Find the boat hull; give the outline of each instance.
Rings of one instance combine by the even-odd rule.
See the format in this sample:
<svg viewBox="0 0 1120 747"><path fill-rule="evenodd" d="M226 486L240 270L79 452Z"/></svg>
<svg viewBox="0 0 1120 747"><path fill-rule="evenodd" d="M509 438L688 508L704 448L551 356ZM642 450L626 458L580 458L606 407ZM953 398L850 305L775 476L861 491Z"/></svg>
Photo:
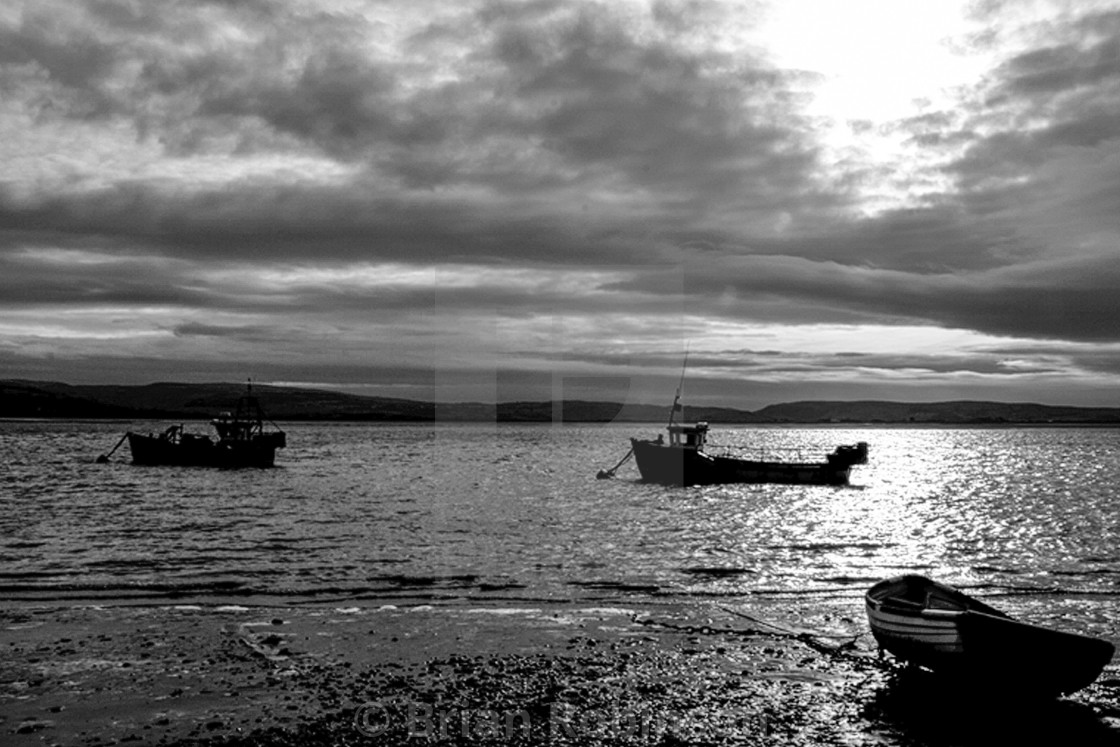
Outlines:
<svg viewBox="0 0 1120 747"><path fill-rule="evenodd" d="M741 483L771 483L837 485L848 485L852 464L840 460L815 463L762 461L744 460L710 455L699 450L665 445L658 442L631 438L631 442L636 463L643 480L668 485L684 486Z"/></svg>
<svg viewBox="0 0 1120 747"><path fill-rule="evenodd" d="M1114 644L1102 639L1050 629L1018 621L955 590L919 576L903 576L876 584L866 595L866 607L871 630L879 646L899 658L976 688L997 687L1006 692L1051 696L1072 693L1093 683L1113 657Z"/></svg>
<svg viewBox="0 0 1120 747"><path fill-rule="evenodd" d="M128 438L133 464L155 466L200 466L230 468L254 467L265 468L274 466L276 448L283 445L282 438L275 438L270 434L244 442L213 442L207 437L184 435L181 440L174 442L155 436L139 434L129 432Z"/></svg>
<svg viewBox="0 0 1120 747"><path fill-rule="evenodd" d="M938 617L928 614L902 614L869 608L868 613L873 634L880 647L906 661L935 670L942 670L953 665L965 653L959 625L961 613Z"/></svg>

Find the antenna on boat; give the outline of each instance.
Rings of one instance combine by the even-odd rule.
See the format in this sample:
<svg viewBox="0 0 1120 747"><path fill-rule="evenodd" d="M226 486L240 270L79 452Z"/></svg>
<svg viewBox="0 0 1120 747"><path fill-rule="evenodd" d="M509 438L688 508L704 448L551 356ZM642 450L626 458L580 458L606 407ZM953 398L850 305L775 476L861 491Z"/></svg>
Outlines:
<svg viewBox="0 0 1120 747"><path fill-rule="evenodd" d="M680 380L669 418L669 427L672 428L675 413L682 410L680 402L688 356L688 346L686 342L686 348L683 367ZM627 453L620 461L611 468L606 470L599 470L596 476L597 479L609 479L614 477L616 471L627 461L634 456L635 452L633 444L631 448ZM632 439L632 444L638 443ZM661 442L660 436L657 443Z"/></svg>
<svg viewBox="0 0 1120 747"><path fill-rule="evenodd" d="M680 381L678 386L669 418L669 428L673 425L675 414L683 409L680 400L682 392L689 351L689 343L686 342L686 348Z"/></svg>

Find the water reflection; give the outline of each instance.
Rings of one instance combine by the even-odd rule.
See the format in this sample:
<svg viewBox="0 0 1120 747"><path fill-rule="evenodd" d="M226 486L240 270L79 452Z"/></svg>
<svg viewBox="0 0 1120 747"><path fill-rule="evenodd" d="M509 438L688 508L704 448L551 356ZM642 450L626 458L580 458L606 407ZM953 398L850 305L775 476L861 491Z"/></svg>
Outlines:
<svg viewBox="0 0 1120 747"><path fill-rule="evenodd" d="M461 576L514 580L541 595L567 595L573 582L655 585L665 594L728 596L770 590L800 592L845 587L857 590L887 575L916 570L961 586L1090 594L1114 594L1120 583L1120 496L1120 446L1112 431L1088 429L718 428L721 442L816 453L863 440L871 444L870 463L853 470L853 488L785 485L734 485L679 489L641 483L631 464L613 480L595 480L596 470L619 461L631 434L657 429L630 426L286 424L291 437L276 470L243 472L133 467L126 460L98 466L91 462L120 436L120 423L3 423L0 437L10 468L0 478L10 497L0 530L0 550L11 574L48 583L148 583L201 575L296 590L329 587L371 588L380 578Z"/></svg>

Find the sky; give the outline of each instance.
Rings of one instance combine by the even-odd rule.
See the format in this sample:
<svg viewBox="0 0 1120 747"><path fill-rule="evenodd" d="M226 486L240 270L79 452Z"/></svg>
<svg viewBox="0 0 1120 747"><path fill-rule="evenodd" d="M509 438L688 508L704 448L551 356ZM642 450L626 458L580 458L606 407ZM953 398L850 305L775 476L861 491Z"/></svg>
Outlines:
<svg viewBox="0 0 1120 747"><path fill-rule="evenodd" d="M244 381L443 401L580 399L667 403L683 380L685 401L748 409L805 399L988 400L1117 406L1120 386L1120 0L385 0L13 0L0 5L0 378L62 381L70 384Z"/></svg>

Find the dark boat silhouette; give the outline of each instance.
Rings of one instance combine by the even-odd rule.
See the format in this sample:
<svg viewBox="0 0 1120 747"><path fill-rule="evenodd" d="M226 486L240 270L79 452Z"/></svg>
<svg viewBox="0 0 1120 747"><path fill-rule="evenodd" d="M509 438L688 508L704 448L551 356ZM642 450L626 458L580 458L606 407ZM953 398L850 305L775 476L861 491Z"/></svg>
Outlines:
<svg viewBox="0 0 1120 747"><path fill-rule="evenodd" d="M689 425L671 423L668 427L669 439L667 444L662 437L654 440L631 439L632 451L643 480L663 484L684 486L733 483L770 483L848 485L852 466L867 463L868 447L866 442L839 446L821 461L798 461L750 459L710 454L705 450L709 426L705 421Z"/></svg>
<svg viewBox="0 0 1120 747"><path fill-rule="evenodd" d="M667 485L686 486L737 483L770 483L836 485L848 485L852 466L867 463L869 445L865 442L839 446L820 461L742 458L732 454L713 454L706 450L709 424L703 421L692 424L674 423L676 413L682 411L680 385L671 408L667 428L669 439L667 444L661 434L655 439L631 438L631 450L610 470L600 470L596 477L603 479L613 477L616 470L632 456L635 460L643 480Z"/></svg>
<svg viewBox="0 0 1120 747"><path fill-rule="evenodd" d="M286 447L286 434L273 424L274 430L265 430L266 417L257 398L253 396L251 382L245 394L239 398L235 411L223 413L210 422L217 433L217 441L208 436L185 432L181 424L169 426L160 434L142 434L131 432L125 433L131 451L133 464L143 465L196 466L229 468L274 466L276 449ZM108 454L98 459L107 462Z"/></svg>

